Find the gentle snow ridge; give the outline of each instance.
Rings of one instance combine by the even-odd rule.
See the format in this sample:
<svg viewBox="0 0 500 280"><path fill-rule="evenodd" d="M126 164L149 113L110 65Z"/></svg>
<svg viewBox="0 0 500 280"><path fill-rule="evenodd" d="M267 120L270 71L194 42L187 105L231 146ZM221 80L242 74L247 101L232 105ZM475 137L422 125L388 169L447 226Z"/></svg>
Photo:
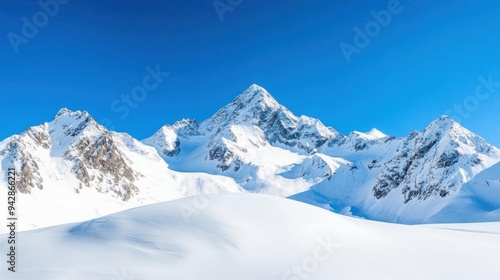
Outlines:
<svg viewBox="0 0 500 280"><path fill-rule="evenodd" d="M152 279L201 279L319 279L495 279L500 273L497 256L500 251L500 223L440 225L430 226L407 226L367 221L339 215L305 204L273 196L242 194L224 194L187 198L138 208L84 222L19 233L21 259L14 279ZM2 269L0 275L1 279L12 279L12 272ZM6 252L6 245L4 241L0 246L0 251Z"/></svg>

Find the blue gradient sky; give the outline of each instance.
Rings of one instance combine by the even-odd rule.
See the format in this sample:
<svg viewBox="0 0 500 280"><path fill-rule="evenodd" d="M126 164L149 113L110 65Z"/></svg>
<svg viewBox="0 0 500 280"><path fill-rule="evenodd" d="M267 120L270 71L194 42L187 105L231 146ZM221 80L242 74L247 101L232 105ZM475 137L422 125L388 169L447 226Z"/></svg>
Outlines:
<svg viewBox="0 0 500 280"><path fill-rule="evenodd" d="M190 1L138 0L120 1L74 0L60 6L60 11L16 52L9 41L10 31L22 36L23 17L32 18L41 8L36 1L20 0L4 0L0 5L0 63L0 95L2 99L0 113L0 139L24 131L27 127L51 120L61 107L88 111L99 121L107 119L106 124L140 139L151 135L164 124L189 117L204 120L253 83L263 86L281 103L298 115L304 114L321 119L326 124L344 133L354 130L367 131L374 126L389 135L404 136L414 129L421 130L444 112L459 119L464 126L481 135L496 146L500 146L500 86L495 86L488 95L483 91L480 100L474 95L482 77L500 82L500 1L460 1L400 0L401 12L393 15L390 23L374 36L369 44L347 62L338 45L342 42L354 45L355 27L363 29L373 18L370 12L385 9L392 0L362 0L273 1L244 0L231 11L224 13L222 22L211 0ZM171 74L126 116L112 109L112 104L141 84L147 66L156 67ZM453 112L455 104L466 105L465 117Z"/></svg>

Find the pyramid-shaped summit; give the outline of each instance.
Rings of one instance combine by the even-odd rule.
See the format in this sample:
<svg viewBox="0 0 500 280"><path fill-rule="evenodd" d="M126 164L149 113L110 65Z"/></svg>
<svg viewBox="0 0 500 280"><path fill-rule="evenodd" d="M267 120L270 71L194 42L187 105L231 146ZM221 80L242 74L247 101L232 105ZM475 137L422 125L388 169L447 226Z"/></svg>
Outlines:
<svg viewBox="0 0 500 280"><path fill-rule="evenodd" d="M201 128L206 131L209 132L217 128L224 127L230 125L259 125L266 121L266 117L275 114L279 111L283 111L287 113L288 118L296 120L298 118L281 105L263 88L253 83L249 88L239 95L231 102L219 110L211 117L202 123Z"/></svg>
<svg viewBox="0 0 500 280"><path fill-rule="evenodd" d="M237 104L246 103L248 107L255 107L257 106L263 108L277 108L281 106L269 93L266 89L256 84L253 84L246 90L243 93L236 97L232 103Z"/></svg>
<svg viewBox="0 0 500 280"><path fill-rule="evenodd" d="M333 140L339 141L344 136L330 127L326 127L320 120L305 116L298 117L285 107L277 102L263 87L253 84L230 103L219 110L212 117L201 123L200 130L202 134L211 134L224 131L235 125L252 126L256 126L262 130L270 143L281 144L307 152L311 152L319 147L328 141Z"/></svg>

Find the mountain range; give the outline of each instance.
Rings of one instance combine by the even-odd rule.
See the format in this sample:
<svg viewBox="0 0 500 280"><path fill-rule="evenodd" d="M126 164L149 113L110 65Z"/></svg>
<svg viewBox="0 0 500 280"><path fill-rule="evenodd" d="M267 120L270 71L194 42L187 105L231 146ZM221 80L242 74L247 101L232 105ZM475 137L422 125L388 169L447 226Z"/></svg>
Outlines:
<svg viewBox="0 0 500 280"><path fill-rule="evenodd" d="M441 116L426 127L422 132L414 131L404 138L389 136L375 129L365 133L355 131L345 135L311 117L297 116L280 104L262 87L253 85L202 123L188 118L162 127L152 136L140 141L127 134L110 131L95 121L88 112L62 109L56 114L54 120L30 128L21 134L12 136L0 142L0 158L3 179L1 183L5 187L7 169L13 167L17 170L18 202L22 230L94 218L133 207L200 194L249 192L287 197L343 214L374 220L410 224L431 223L500 221L500 150L447 116ZM197 207L190 206L187 211L196 211Z"/></svg>

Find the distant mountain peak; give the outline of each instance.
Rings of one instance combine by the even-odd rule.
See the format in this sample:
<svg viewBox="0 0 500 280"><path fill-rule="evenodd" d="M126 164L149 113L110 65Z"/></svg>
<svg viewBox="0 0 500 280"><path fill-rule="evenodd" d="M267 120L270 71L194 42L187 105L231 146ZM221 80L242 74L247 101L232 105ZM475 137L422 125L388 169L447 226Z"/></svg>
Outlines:
<svg viewBox="0 0 500 280"><path fill-rule="evenodd" d="M276 109L282 107L267 91L267 90L260 86L255 84L253 84L241 94L236 97L231 104L244 104L248 107L254 107L256 106L262 109L268 109L266 108Z"/></svg>
<svg viewBox="0 0 500 280"><path fill-rule="evenodd" d="M259 85L254 83L255 84L253 84L246 90L261 90L266 91L264 88Z"/></svg>
<svg viewBox="0 0 500 280"><path fill-rule="evenodd" d="M364 132L353 131L350 136L353 137L353 136L365 140L375 140L384 138L388 137L387 135L375 128L373 128L369 131L364 133Z"/></svg>
<svg viewBox="0 0 500 280"><path fill-rule="evenodd" d="M234 124L243 125L260 125L268 121L268 118L275 115L278 111L282 111L286 112L288 116L296 121L298 119L294 115L281 105L263 88L255 84L253 84L231 102L216 112L213 116L206 120L201 125L201 131L204 133L216 130L216 131Z"/></svg>
<svg viewBox="0 0 500 280"><path fill-rule="evenodd" d="M427 131L434 131L436 130L445 131L449 130L454 127L459 128L463 128L460 124L450 117L446 115L442 115L437 119L433 121L425 128L424 133Z"/></svg>
<svg viewBox="0 0 500 280"><path fill-rule="evenodd" d="M56 118L64 114L67 114L71 112L72 111L67 108L61 108L56 114L55 118L56 116Z"/></svg>
<svg viewBox="0 0 500 280"><path fill-rule="evenodd" d="M472 132L448 116L443 115L432 122L424 129L423 134L426 137L435 137L439 139L443 139L447 142L460 142L467 145L471 146L480 145L480 146L485 145L490 146L483 138Z"/></svg>
<svg viewBox="0 0 500 280"><path fill-rule="evenodd" d="M256 84L253 84L250 86L241 94L239 96L251 95L258 94L261 96L271 97L271 96L267 91L265 88Z"/></svg>
<svg viewBox="0 0 500 280"><path fill-rule="evenodd" d="M185 118L180 121L175 122L172 126L172 128L177 129L181 129L191 125L198 125L198 124L197 120L192 120L188 118Z"/></svg>
<svg viewBox="0 0 500 280"><path fill-rule="evenodd" d="M51 133L56 132L58 136L62 131L62 135L67 136L75 136L79 134L87 128L92 126L93 130L106 131L106 129L97 123L90 114L86 111L74 111L64 108L59 110L55 117L53 121L49 123Z"/></svg>
<svg viewBox="0 0 500 280"><path fill-rule="evenodd" d="M87 117L91 115L86 111L82 111L78 110L74 111L67 108L62 108L56 113L55 118L56 119L60 117L78 117L82 116Z"/></svg>

